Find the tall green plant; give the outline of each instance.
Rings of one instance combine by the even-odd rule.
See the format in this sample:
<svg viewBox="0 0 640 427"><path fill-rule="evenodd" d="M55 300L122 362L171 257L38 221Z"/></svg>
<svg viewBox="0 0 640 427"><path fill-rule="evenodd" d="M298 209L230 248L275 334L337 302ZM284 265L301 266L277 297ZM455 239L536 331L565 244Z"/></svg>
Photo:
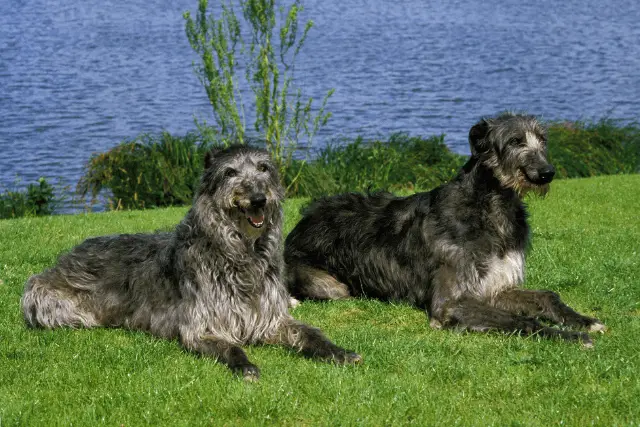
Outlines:
<svg viewBox="0 0 640 427"><path fill-rule="evenodd" d="M294 89L294 69L295 61L314 23L308 20L300 29L300 13L304 10L301 1L295 0L288 8L277 7L274 0L237 0L242 13L243 23L238 18L231 0L221 2L217 19L212 12L208 13L208 0L200 0L195 20L191 18L190 12L185 12L186 32L190 44L200 58L200 64L194 64L194 70L205 88L213 110L215 122L220 131L220 139L226 143L230 141L246 143L245 104L242 98L242 88L249 88L254 96L255 120L253 128L259 140L263 141L284 176L289 168L297 167L292 184L299 175L304 162L293 162L292 157L296 147L302 144L309 145L320 127L326 123L330 116L324 109L333 89L325 95L317 112L312 111L313 98L304 101L300 89ZM244 80L239 77L239 67L244 68Z"/></svg>

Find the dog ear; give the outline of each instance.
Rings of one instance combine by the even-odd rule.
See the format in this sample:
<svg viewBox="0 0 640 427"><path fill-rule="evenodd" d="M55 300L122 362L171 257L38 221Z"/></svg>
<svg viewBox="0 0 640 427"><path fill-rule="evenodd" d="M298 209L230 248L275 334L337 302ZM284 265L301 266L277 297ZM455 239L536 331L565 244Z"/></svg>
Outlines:
<svg viewBox="0 0 640 427"><path fill-rule="evenodd" d="M207 169L211 167L213 163L213 161L222 150L221 148L214 148L209 151L206 152L204 159L204 168Z"/></svg>
<svg viewBox="0 0 640 427"><path fill-rule="evenodd" d="M469 134L469 141L472 155L477 155L487 151L489 147L488 141L486 140L487 134L488 136L490 126L488 121L486 119L482 119L470 129Z"/></svg>
<svg viewBox="0 0 640 427"><path fill-rule="evenodd" d="M207 169L211 167L213 156L211 151L207 151L204 158L204 168Z"/></svg>

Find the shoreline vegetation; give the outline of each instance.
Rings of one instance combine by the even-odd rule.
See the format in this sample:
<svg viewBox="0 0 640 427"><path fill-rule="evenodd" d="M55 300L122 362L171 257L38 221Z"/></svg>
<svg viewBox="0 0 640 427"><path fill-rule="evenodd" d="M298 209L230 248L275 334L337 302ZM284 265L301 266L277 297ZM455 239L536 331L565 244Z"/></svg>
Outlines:
<svg viewBox="0 0 640 427"><path fill-rule="evenodd" d="M404 192L429 190L453 178L468 157L453 152L446 146L444 135L425 138L398 133L391 135L386 141L361 138L331 144L317 152L316 156L306 159L293 159L282 175L288 197L311 198L351 191L385 190ZM83 203L90 208L101 196L108 210L143 209L187 205L191 203L196 183L202 171L204 154L215 146L212 129L199 127L199 131L176 137L166 132L156 135L145 134L122 142L106 152L93 155L85 165L84 173L77 185L74 199L78 204ZM605 119L594 123L572 122L552 122L548 124L549 158L556 168L558 178L568 178L635 173L640 172L640 127L633 124L621 125L614 121ZM4 190L0 195L0 218L50 215L61 202L47 178L40 178L35 184L31 184L24 190ZM247 141L261 147L261 141Z"/></svg>

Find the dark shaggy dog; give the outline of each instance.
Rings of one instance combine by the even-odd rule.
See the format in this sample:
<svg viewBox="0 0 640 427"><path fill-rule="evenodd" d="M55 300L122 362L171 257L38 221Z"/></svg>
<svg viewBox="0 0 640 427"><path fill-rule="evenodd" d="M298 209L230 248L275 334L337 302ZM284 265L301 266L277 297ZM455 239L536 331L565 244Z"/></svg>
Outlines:
<svg viewBox="0 0 640 427"><path fill-rule="evenodd" d="M207 156L206 167L191 209L173 233L166 233L106 236L89 239L62 256L55 267L32 277L26 283L22 304L27 325L47 328L68 327L123 327L146 331L162 338L178 338L185 349L216 358L250 381L259 377L259 369L249 361L240 345L254 343L269 343L290 346L306 355L340 363L360 362L361 357L334 345L318 330L296 321L288 314L288 295L282 280L282 209L283 191L276 168L265 151L236 146Z"/></svg>
<svg viewBox="0 0 640 427"><path fill-rule="evenodd" d="M529 191L544 195L555 173L553 166L547 162L544 128L531 116L504 114L496 118L482 120L471 128L469 136L472 156L454 180L431 191L403 198L384 193L367 195L345 194L318 200L307 209L301 221L288 236L285 245L288 287L294 298L335 299L356 296L405 301L427 311L433 328L460 327L476 331L498 330L578 340L591 347L592 342L587 333L548 327L538 320L595 331L605 331L604 325L596 319L580 315L563 303L555 292L519 289L524 279L525 253L529 238L527 214L521 198Z"/></svg>

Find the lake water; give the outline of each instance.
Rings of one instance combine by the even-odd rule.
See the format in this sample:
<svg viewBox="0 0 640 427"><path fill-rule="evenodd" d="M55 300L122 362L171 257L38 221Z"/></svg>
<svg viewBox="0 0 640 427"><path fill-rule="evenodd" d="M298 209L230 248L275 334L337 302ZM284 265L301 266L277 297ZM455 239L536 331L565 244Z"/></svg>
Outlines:
<svg viewBox="0 0 640 427"><path fill-rule="evenodd" d="M398 131L427 136L445 133L448 145L457 152L468 153L466 133L479 117L508 109L526 111L550 120L616 118L636 121L640 110L640 3L635 0L605 2L593 0L493 1L462 1L308 0L304 16L316 22L295 68L297 83L306 95L319 99L330 87L337 90L327 106L334 116L315 141L317 147L339 137L383 137ZM212 121L208 100L190 65L195 58L185 36L182 11L196 9L197 0L65 0L13 0L0 2L0 187L11 187L17 175L25 184L43 176L61 179L60 183L75 186L89 157L143 132L158 132L163 129L180 135L194 129L194 117Z"/></svg>

